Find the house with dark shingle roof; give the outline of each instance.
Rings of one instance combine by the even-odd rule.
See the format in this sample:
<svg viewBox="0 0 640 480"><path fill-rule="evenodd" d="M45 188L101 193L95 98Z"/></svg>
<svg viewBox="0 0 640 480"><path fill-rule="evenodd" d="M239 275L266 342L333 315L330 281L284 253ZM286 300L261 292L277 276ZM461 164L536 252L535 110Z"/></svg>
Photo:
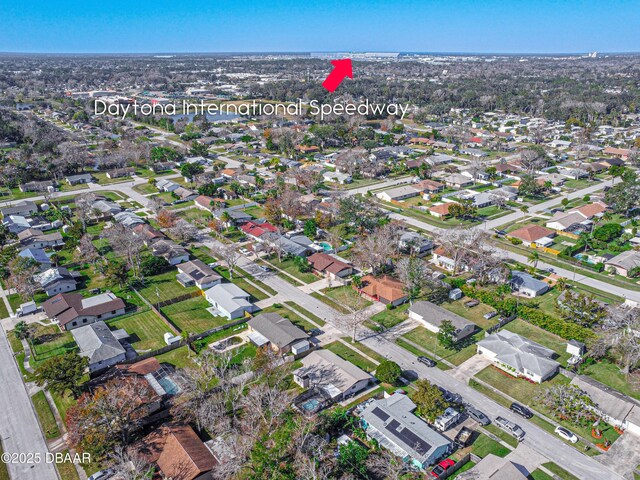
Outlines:
<svg viewBox="0 0 640 480"><path fill-rule="evenodd" d="M251 341L258 346L269 345L275 351L282 354L285 354L291 351L298 353L309 349L308 334L296 326L289 320L276 313L263 313L254 317L247 323L250 332L248 336Z"/></svg>
<svg viewBox="0 0 640 480"><path fill-rule="evenodd" d="M124 301L116 296L112 292L102 294L85 298L80 293L61 293L47 300L42 305L47 317L56 322L65 330L69 330L93 323L100 320L106 320L125 313L125 305Z"/></svg>
<svg viewBox="0 0 640 480"><path fill-rule="evenodd" d="M107 368L126 359L126 349L121 345L120 341L128 338L127 332L123 330L117 330L113 333L103 321L99 321L92 324L73 329L71 332L80 350L79 356L88 357L89 363L89 371L93 373Z"/></svg>
<svg viewBox="0 0 640 480"><path fill-rule="evenodd" d="M547 292L550 288L549 284L535 278L531 275L525 272L517 271L512 271L512 276L509 282L512 289L514 291L529 297L536 297L542 295Z"/></svg>
<svg viewBox="0 0 640 480"><path fill-rule="evenodd" d="M444 320L448 320L455 328L455 340L460 341L474 334L478 328L476 324L458 315L428 301L416 301L408 310L409 318L416 320L422 324L428 330L435 333L439 333L441 325Z"/></svg>

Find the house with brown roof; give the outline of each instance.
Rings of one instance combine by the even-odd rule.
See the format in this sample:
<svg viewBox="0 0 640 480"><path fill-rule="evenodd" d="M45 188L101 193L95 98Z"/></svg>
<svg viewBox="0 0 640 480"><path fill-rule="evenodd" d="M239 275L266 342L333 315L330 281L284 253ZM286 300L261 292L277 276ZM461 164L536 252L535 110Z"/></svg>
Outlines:
<svg viewBox="0 0 640 480"><path fill-rule="evenodd" d="M388 275L383 275L379 277L375 277L372 275L367 275L361 278L361 286L358 290L362 296L373 301L379 301L384 304L390 304L394 306L398 306L406 301L409 298L404 289L404 284L400 281Z"/></svg>
<svg viewBox="0 0 640 480"><path fill-rule="evenodd" d="M630 149L624 149L612 147L607 147L603 150L603 154L608 155L619 158L623 160L627 159L630 153Z"/></svg>
<svg viewBox="0 0 640 480"><path fill-rule="evenodd" d="M106 176L111 179L121 178L125 177L129 177L135 173L135 168L131 167L126 167L122 168L118 168L111 170L106 173Z"/></svg>
<svg viewBox="0 0 640 480"><path fill-rule="evenodd" d="M155 430L133 447L138 454L143 456L146 461L156 465L164 478L170 478L174 480L192 480L203 478L205 474L213 469L216 464L215 457L190 426L176 424L172 425L166 424Z"/></svg>
<svg viewBox="0 0 640 480"><path fill-rule="evenodd" d="M85 298L80 293L61 293L45 301L42 306L47 317L59 324L62 329L69 330L93 323L100 320L106 320L121 315L125 313L125 305L124 301L113 294L109 292L91 297Z"/></svg>
<svg viewBox="0 0 640 480"><path fill-rule="evenodd" d="M315 253L307 258L314 273L333 279L343 278L350 275L354 272L353 266L351 264L344 262L329 254L323 253Z"/></svg>
<svg viewBox="0 0 640 480"><path fill-rule="evenodd" d="M421 193L431 195L442 191L445 186L441 183L430 179L426 179L410 186L415 189Z"/></svg>
<svg viewBox="0 0 640 480"><path fill-rule="evenodd" d="M507 236L510 238L516 238L521 240L525 246L529 246L533 245L540 246L546 246L552 243L551 237L555 236L555 231L538 225L529 225L510 232Z"/></svg>
<svg viewBox="0 0 640 480"><path fill-rule="evenodd" d="M148 246L152 243L158 240L166 238L165 235L150 225L145 223L141 223L136 225L132 229L133 233L138 237L141 238L143 243Z"/></svg>
<svg viewBox="0 0 640 480"><path fill-rule="evenodd" d="M214 271L214 270L199 259L195 259L177 265L178 274L176 276L177 281L186 287L195 285L202 290L208 289L222 282L222 277Z"/></svg>
<svg viewBox="0 0 640 480"><path fill-rule="evenodd" d="M436 217L441 218L445 218L451 215L449 211L451 206L457 204L456 202L447 202L443 203L437 204L428 209L430 214Z"/></svg>

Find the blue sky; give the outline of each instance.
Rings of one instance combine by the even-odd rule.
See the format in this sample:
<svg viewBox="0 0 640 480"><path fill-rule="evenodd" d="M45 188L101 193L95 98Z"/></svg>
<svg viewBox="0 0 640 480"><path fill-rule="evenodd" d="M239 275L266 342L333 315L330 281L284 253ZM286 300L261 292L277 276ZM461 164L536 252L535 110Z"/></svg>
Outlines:
<svg viewBox="0 0 640 480"><path fill-rule="evenodd" d="M88 53L305 51L387 51L525 53L619 52L640 51L640 7L638 0L576 0L554 1L550 0L476 1L464 0L352 1L258 0L250 1L180 0L130 1L0 0L0 52Z"/></svg>

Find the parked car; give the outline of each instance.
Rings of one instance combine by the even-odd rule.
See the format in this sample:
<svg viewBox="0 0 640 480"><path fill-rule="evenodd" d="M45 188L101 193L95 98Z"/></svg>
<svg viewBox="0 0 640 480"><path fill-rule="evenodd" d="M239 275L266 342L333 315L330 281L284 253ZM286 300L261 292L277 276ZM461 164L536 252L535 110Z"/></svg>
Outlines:
<svg viewBox="0 0 640 480"><path fill-rule="evenodd" d="M455 463L454 461L450 459L446 459L442 461L437 465L437 466L432 469L431 474L434 478L440 478L444 472L456 464Z"/></svg>
<svg viewBox="0 0 640 480"><path fill-rule="evenodd" d="M555 433L559 435L562 438L574 444L578 442L578 437L573 433L564 427L558 426L555 429Z"/></svg>
<svg viewBox="0 0 640 480"><path fill-rule="evenodd" d="M114 470L109 468L109 469L102 470L95 473L88 478L88 480L106 480L114 476L115 473Z"/></svg>
<svg viewBox="0 0 640 480"><path fill-rule="evenodd" d="M516 438L518 441L522 441L525 435L525 433L520 426L502 417L497 417L495 420L495 424L500 428Z"/></svg>
<svg viewBox="0 0 640 480"><path fill-rule="evenodd" d="M458 394L453 392L450 392L443 388L439 386L438 387L441 392L442 392L444 400L447 402L452 403L462 403L462 399L461 395Z"/></svg>
<svg viewBox="0 0 640 480"><path fill-rule="evenodd" d="M497 314L497 312L496 311L492 311L484 314L483 317L485 319L490 319L496 316Z"/></svg>
<svg viewBox="0 0 640 480"><path fill-rule="evenodd" d="M490 423L490 419L482 412L472 406L468 405L466 409L467 415L472 419L478 422L480 425L485 426Z"/></svg>
<svg viewBox="0 0 640 480"><path fill-rule="evenodd" d="M263 265L258 265L258 268L264 272L269 272L272 270L268 267Z"/></svg>
<svg viewBox="0 0 640 480"><path fill-rule="evenodd" d="M242 248L239 250L241 254L245 255L249 255L250 253L250 251L249 250L245 248Z"/></svg>
<svg viewBox="0 0 640 480"><path fill-rule="evenodd" d="M510 405L510 410L527 419L529 419L533 417L533 413L529 409L524 406L514 402Z"/></svg>
<svg viewBox="0 0 640 480"><path fill-rule="evenodd" d="M417 359L419 362L429 367L434 367L436 366L436 362L433 360L425 356L421 356L417 357Z"/></svg>

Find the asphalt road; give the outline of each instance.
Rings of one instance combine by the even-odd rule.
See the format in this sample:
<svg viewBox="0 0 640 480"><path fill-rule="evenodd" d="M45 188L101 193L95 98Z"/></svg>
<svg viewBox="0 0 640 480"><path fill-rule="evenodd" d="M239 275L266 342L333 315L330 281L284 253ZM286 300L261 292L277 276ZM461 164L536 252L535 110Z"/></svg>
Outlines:
<svg viewBox="0 0 640 480"><path fill-rule="evenodd" d="M34 410L17 366L15 362L4 329L0 328L0 392L0 434L4 453L39 453L41 457L41 462L28 462L6 463L11 479L16 480L50 480L59 479L54 464L44 462L48 450Z"/></svg>

